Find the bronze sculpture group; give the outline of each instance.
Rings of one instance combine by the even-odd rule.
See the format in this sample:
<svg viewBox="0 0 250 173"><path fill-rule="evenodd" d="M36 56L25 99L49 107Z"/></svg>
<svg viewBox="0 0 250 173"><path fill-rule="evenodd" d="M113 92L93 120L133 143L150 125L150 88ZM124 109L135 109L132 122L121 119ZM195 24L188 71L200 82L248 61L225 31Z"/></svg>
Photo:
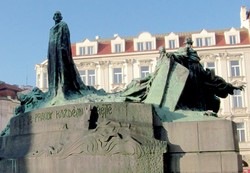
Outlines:
<svg viewBox="0 0 250 173"><path fill-rule="evenodd" d="M20 95L19 98L22 104L16 110L16 114L22 113L41 107L41 103L47 102L55 98L63 99L67 99L83 97L86 91L90 91L93 93L99 93L93 87L87 86L83 83L73 61L71 50L70 33L67 24L63 22L61 13L58 10L53 17L55 24L50 30L49 44L48 49L48 92L44 93L37 88L27 95ZM200 63L200 59L196 51L192 47L193 42L190 38L186 38L185 44L186 46L173 53L166 53L165 49L161 49L161 59L169 59L169 69L166 69L167 81L166 80L167 86L171 80L171 72L175 63L177 63L188 69L189 73L184 87L178 99L175 109L192 110L204 111L211 110L216 113L218 112L220 105L219 97L225 98L235 90L243 90L245 86L240 86L236 87L229 83L228 83L222 78L214 74L213 70L207 69L205 70ZM148 92L151 88L158 70L161 66L160 61L159 61L155 71L144 78L135 80L130 83L125 90L117 94L117 97L123 97L124 101L143 102L147 97ZM105 98L108 94L103 92Z"/></svg>

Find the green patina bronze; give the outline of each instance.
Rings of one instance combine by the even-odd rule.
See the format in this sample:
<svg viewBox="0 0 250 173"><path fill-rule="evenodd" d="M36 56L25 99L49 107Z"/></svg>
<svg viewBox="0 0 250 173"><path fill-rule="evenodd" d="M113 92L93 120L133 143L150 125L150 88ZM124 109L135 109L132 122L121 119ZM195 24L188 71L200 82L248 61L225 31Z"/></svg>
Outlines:
<svg viewBox="0 0 250 173"><path fill-rule="evenodd" d="M185 112L190 115L190 110L195 115L200 114L204 115L209 109L213 116L218 112L220 103L219 97L225 98L229 94L233 94L233 90L237 89L242 90L243 86L235 87L220 77L215 75L213 71L208 69L205 70L200 63L200 59L197 53L192 47L193 42L190 37L185 40L185 47L180 48L177 52L171 53L167 53L163 47L160 51L160 56L155 71L144 78L134 79L127 87L124 91L117 93L109 94L102 90L97 90L90 86L86 86L82 81L73 61L71 52L70 33L67 24L63 22L61 13L58 10L54 15L55 25L50 29L50 33L48 51L48 75L49 87L48 92L44 93L39 89L35 87L29 94L19 94L20 106L16 108L16 115L34 110L40 108L62 105L73 103L104 102L139 102L149 104L153 104L157 113L163 121L173 121L178 119L182 119L186 117Z"/></svg>

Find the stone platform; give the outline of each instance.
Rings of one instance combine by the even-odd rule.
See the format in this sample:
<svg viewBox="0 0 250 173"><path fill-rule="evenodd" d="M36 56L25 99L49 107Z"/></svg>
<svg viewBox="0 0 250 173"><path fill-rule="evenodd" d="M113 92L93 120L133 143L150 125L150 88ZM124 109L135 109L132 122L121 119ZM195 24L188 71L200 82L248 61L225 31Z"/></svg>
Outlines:
<svg viewBox="0 0 250 173"><path fill-rule="evenodd" d="M138 173L153 172L164 172L163 154L167 152L167 142L156 140L154 137L154 128L153 124L154 118L151 105L119 103L101 103L99 104L79 104L41 109L21 115L12 118L10 124L10 135L0 138L0 172L11 173L79 173L83 172L94 173L100 172L105 173L117 173L134 172Z"/></svg>
<svg viewBox="0 0 250 173"><path fill-rule="evenodd" d="M172 172L177 173L181 172L190 173L242 173L242 162L241 155L239 155L239 148L237 140L236 127L234 122L221 119L217 119L219 120L203 121L185 122L163 123L163 126L166 131L166 135L162 136L163 139L166 138L168 142L168 152L165 156L167 167L166 172Z"/></svg>
<svg viewBox="0 0 250 173"><path fill-rule="evenodd" d="M0 138L0 172L7 173L77 173L85 172L92 173L102 172L103 173L159 173L163 172L208 173L234 173L241 172L241 158L238 152L238 144L235 139L236 135L235 126L233 122L219 119L208 121L182 122L162 122L154 112L153 106L149 104L123 103L88 103L84 104L74 104L37 110L14 117L10 120L10 134Z"/></svg>

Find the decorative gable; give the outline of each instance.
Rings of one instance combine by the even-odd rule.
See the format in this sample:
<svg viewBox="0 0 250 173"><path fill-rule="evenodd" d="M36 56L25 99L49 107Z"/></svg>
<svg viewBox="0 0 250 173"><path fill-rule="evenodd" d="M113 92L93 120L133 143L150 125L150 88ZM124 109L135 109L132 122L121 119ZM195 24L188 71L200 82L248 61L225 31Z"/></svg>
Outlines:
<svg viewBox="0 0 250 173"><path fill-rule="evenodd" d="M134 51L139 51L152 50L156 49L156 38L152 36L149 32L144 32L140 34L139 35L138 37L133 39L134 43Z"/></svg>
<svg viewBox="0 0 250 173"><path fill-rule="evenodd" d="M216 45L216 43L215 32L209 32L204 29L199 33L193 34L192 35L192 40L194 41L193 46L198 47L208 46L212 46Z"/></svg>
<svg viewBox="0 0 250 173"><path fill-rule="evenodd" d="M235 28L231 28L229 31L225 31L224 33L226 44L236 44L240 43L240 31L236 30Z"/></svg>
<svg viewBox="0 0 250 173"><path fill-rule="evenodd" d="M83 42L77 43L76 44L76 55L86 55L97 54L98 48L98 42L96 41L91 41L87 39L86 38Z"/></svg>

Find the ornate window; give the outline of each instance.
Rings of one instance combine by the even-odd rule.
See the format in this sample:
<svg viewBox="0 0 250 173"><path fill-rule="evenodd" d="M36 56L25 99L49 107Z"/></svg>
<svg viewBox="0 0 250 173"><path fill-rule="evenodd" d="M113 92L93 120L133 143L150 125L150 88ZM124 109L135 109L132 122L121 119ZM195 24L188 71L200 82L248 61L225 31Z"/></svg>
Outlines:
<svg viewBox="0 0 250 173"><path fill-rule="evenodd" d="M203 46L202 43L202 38L196 38L196 46L198 47L202 47Z"/></svg>
<svg viewBox="0 0 250 173"><path fill-rule="evenodd" d="M94 54L94 50L93 52L94 48L93 46L87 46L87 53L86 54L90 55Z"/></svg>
<svg viewBox="0 0 250 173"><path fill-rule="evenodd" d="M146 77L149 73L149 66L142 66L140 67L141 73L141 78L142 78Z"/></svg>
<svg viewBox="0 0 250 173"><path fill-rule="evenodd" d="M232 107L235 108L242 108L243 106L243 104L242 91L238 90L234 90L234 95L232 97Z"/></svg>
<svg viewBox="0 0 250 173"><path fill-rule="evenodd" d="M86 83L86 71L84 70L79 70L79 73L82 80L85 85Z"/></svg>
<svg viewBox="0 0 250 173"><path fill-rule="evenodd" d="M147 32L145 32L141 33L138 37L139 38L134 38L134 47L135 51L140 51L151 50L156 49L156 38L151 35L151 34Z"/></svg>
<svg viewBox="0 0 250 173"><path fill-rule="evenodd" d="M94 86L96 82L95 80L96 80L95 70L94 69L91 69L87 70L79 70L79 73L82 80L84 84L91 86Z"/></svg>
<svg viewBox="0 0 250 173"><path fill-rule="evenodd" d="M120 53L121 51L121 44L115 44L115 53Z"/></svg>
<svg viewBox="0 0 250 173"><path fill-rule="evenodd" d="M206 65L207 67L205 68L208 68L212 70L215 70L215 62L207 62Z"/></svg>
<svg viewBox="0 0 250 173"><path fill-rule="evenodd" d="M140 72L141 78L142 78L146 77L149 73L149 66L140 66Z"/></svg>
<svg viewBox="0 0 250 173"><path fill-rule="evenodd" d="M217 73L217 71L215 59L214 61L211 56L209 56L203 55L202 57L202 55L199 57L203 58L201 63L204 68L204 69L208 69L213 70L216 75Z"/></svg>
<svg viewBox="0 0 250 173"><path fill-rule="evenodd" d="M87 73L88 77L88 85L93 86L95 85L95 70L87 70L88 75Z"/></svg>
<svg viewBox="0 0 250 173"><path fill-rule="evenodd" d="M113 83L116 84L121 84L122 82L122 68L113 68Z"/></svg>
<svg viewBox="0 0 250 173"><path fill-rule="evenodd" d="M174 49L179 47L179 36L175 34L173 32L171 33L167 36L165 36L165 47L170 49Z"/></svg>
<svg viewBox="0 0 250 173"><path fill-rule="evenodd" d="M210 37L205 37L205 46L211 46L212 44L212 38Z"/></svg>
<svg viewBox="0 0 250 173"><path fill-rule="evenodd" d="M192 38L194 41L194 46L198 47L207 46L211 46L216 44L215 37L215 33L213 32L207 32L206 30L202 30L201 32L196 34L192 34Z"/></svg>
<svg viewBox="0 0 250 173"><path fill-rule="evenodd" d="M97 41L90 41L88 39L84 40L84 41L80 43L76 43L76 54L79 55L88 55L97 54L98 46L98 45Z"/></svg>
<svg viewBox="0 0 250 173"><path fill-rule="evenodd" d="M232 44L236 44L236 35L230 35L229 38L229 43Z"/></svg>
<svg viewBox="0 0 250 173"><path fill-rule="evenodd" d="M239 60L234 60L230 61L230 67L231 77L235 77L240 76L240 67Z"/></svg>
<svg viewBox="0 0 250 173"><path fill-rule="evenodd" d="M85 47L79 47L79 55L85 55Z"/></svg>
<svg viewBox="0 0 250 173"><path fill-rule="evenodd" d="M138 42L137 45L137 50L139 51L143 51L143 42Z"/></svg>
<svg viewBox="0 0 250 173"><path fill-rule="evenodd" d="M145 50L151 50L152 48L152 42L145 42Z"/></svg>
<svg viewBox="0 0 250 173"><path fill-rule="evenodd" d="M239 142L245 142L246 141L245 124L244 122L239 122L241 123L236 123L237 131L238 138Z"/></svg>
<svg viewBox="0 0 250 173"><path fill-rule="evenodd" d="M224 33L226 44L236 44L240 43L240 32L235 29L236 28L232 28L228 31L225 31Z"/></svg>
<svg viewBox="0 0 250 173"><path fill-rule="evenodd" d="M176 43L175 42L177 41L173 40L169 40L169 48L171 49L175 49L176 47Z"/></svg>
<svg viewBox="0 0 250 173"><path fill-rule="evenodd" d="M111 40L111 49L112 53L117 53L124 52L125 50L125 40L120 38L116 33L115 36L114 34L115 39Z"/></svg>

